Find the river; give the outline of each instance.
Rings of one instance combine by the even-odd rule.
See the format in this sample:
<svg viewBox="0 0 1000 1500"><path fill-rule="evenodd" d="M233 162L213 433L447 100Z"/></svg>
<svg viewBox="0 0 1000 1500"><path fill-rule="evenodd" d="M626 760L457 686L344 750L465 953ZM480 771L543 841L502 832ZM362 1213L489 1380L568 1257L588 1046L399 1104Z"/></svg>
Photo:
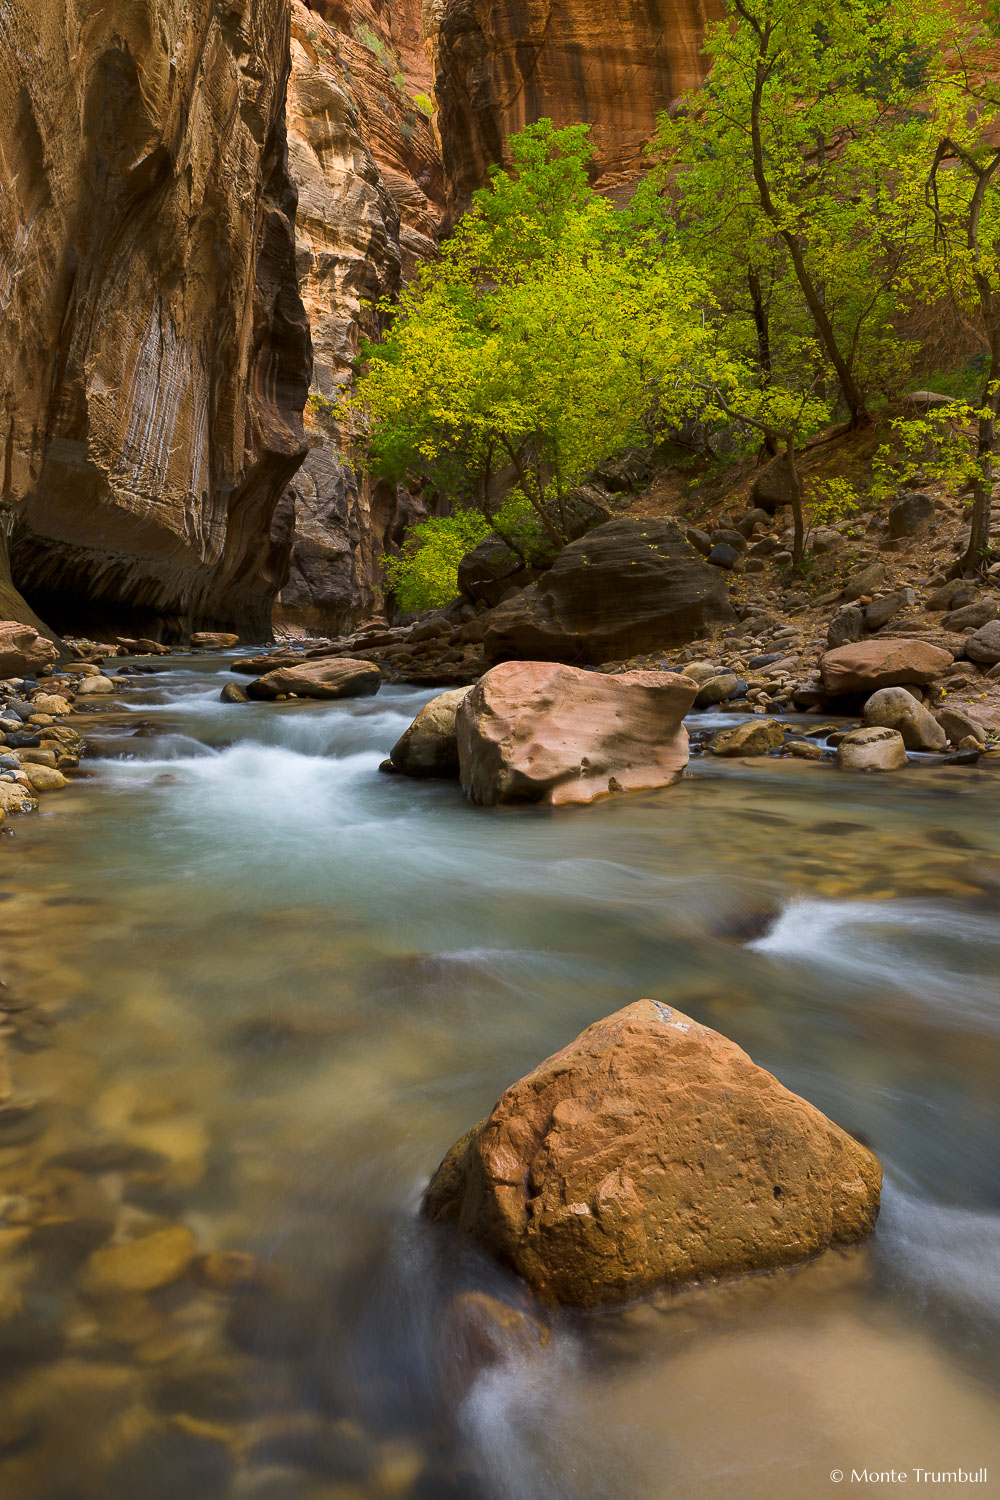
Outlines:
<svg viewBox="0 0 1000 1500"><path fill-rule="evenodd" d="M346 704L221 704L227 658L177 658L93 724L88 776L0 841L0 938L14 1104L0 1120L0 1489L3 1500L741 1500L810 1500L853 1471L989 1470L983 1492L1000 1494L1000 776L995 770L921 765L882 780L807 763L695 761L678 787L576 810L473 810L455 786L379 775L378 764L429 693L398 687ZM594 1020L643 995L672 1003L725 1034L877 1152L886 1170L883 1213L873 1242L793 1271L693 1289L596 1316L557 1315L545 1346L481 1369L456 1351L451 1308L470 1289L522 1309L515 1281L417 1215L422 1188L445 1151L515 1079ZM183 1223L203 1251L247 1251L258 1266L223 1287L191 1272L164 1289L95 1300L87 1291L85 1262L94 1245Z"/></svg>

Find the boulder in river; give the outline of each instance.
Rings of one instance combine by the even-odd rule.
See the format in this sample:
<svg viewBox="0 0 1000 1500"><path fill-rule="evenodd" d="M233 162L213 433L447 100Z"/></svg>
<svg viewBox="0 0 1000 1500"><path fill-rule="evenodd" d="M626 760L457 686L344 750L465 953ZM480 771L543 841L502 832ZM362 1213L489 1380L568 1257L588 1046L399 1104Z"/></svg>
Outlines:
<svg viewBox="0 0 1000 1500"><path fill-rule="evenodd" d="M374 695L381 685L381 672L375 664L369 661L336 657L316 659L272 671L250 683L247 688L248 698L271 700L283 695L295 695L302 698L335 699Z"/></svg>
<svg viewBox="0 0 1000 1500"><path fill-rule="evenodd" d="M872 695L863 706L864 724L898 730L907 750L941 752L947 749L948 737L936 718L902 686L882 688Z"/></svg>
<svg viewBox="0 0 1000 1500"><path fill-rule="evenodd" d="M395 770L406 775L422 778L456 778L459 774L456 718L459 706L471 689L465 686L438 695L422 707L412 723L392 748L389 758Z"/></svg>
<svg viewBox="0 0 1000 1500"><path fill-rule="evenodd" d="M900 638L885 638L846 644L826 652L821 659L820 666L823 688L830 695L850 693L872 693L883 687L902 685L926 685L944 673L952 664L954 659L950 651L921 640Z"/></svg>
<svg viewBox="0 0 1000 1500"><path fill-rule="evenodd" d="M488 662L523 659L599 664L662 648L682 645L709 633L712 627L736 622L722 572L707 565L671 520L622 518L600 526L564 548L541 580L496 608L488 618L484 649Z"/></svg>
<svg viewBox="0 0 1000 1500"><path fill-rule="evenodd" d="M743 724L722 731L712 739L710 748L716 756L727 757L767 755L781 746L784 735L782 725L776 720L768 718L755 718Z"/></svg>
<svg viewBox="0 0 1000 1500"><path fill-rule="evenodd" d="M907 763L906 748L901 734L896 729L879 726L867 726L849 732L839 741L836 754L837 764L841 769L856 770L893 771L905 767Z"/></svg>
<svg viewBox="0 0 1000 1500"><path fill-rule="evenodd" d="M34 675L41 668L53 663L59 656L58 648L52 641L42 636L32 627L13 620L2 620L0 624L0 679Z"/></svg>
<svg viewBox="0 0 1000 1500"><path fill-rule="evenodd" d="M524 802L551 804L588 803L611 792L664 788L676 781L688 761L688 737L682 721L696 694L698 684L686 677L670 672L633 672L607 676L549 662L508 662L489 670L460 703L456 721L461 782L470 800L481 805Z"/></svg>
<svg viewBox="0 0 1000 1500"><path fill-rule="evenodd" d="M195 632L190 637L190 646L195 649L206 649L221 650L236 646L239 642L239 637L236 633L222 632Z"/></svg>
<svg viewBox="0 0 1000 1500"><path fill-rule="evenodd" d="M502 1094L488 1118L456 1143L434 1175L424 1201L430 1218L449 1222L514 1269L541 1298L580 1307L633 1298L646 1291L702 1278L797 1264L830 1247L862 1241L873 1230L880 1201L881 1168L873 1155L806 1101L788 1091L731 1041L667 1005L643 999L596 1023Z"/></svg>

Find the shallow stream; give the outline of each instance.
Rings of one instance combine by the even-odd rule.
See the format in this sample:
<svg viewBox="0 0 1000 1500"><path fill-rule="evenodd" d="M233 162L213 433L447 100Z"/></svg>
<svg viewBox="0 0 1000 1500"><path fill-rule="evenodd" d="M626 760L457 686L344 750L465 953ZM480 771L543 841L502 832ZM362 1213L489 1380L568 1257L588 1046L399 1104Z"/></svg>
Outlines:
<svg viewBox="0 0 1000 1500"><path fill-rule="evenodd" d="M834 1470L989 1470L983 1493L1000 1490L1000 771L919 765L893 777L848 776L816 763L695 761L677 788L574 810L473 810L455 785L381 776L376 767L429 693L396 687L348 704L220 704L227 659L182 660L142 680L108 719L94 720L89 776L0 839L0 979L14 1094L0 1114L0 1498L8 1500L760 1500L827 1495ZM547 1343L484 1366L456 1334L456 1298L473 1291L524 1308L517 1283L417 1217L421 1189L449 1145L487 1112L502 1089L592 1021L643 995L671 1003L725 1034L876 1151L887 1171L883 1214L873 1243L790 1272L664 1296L620 1312L556 1319ZM96 1245L183 1223L204 1252L239 1251L256 1259L207 1262L161 1290L93 1297L85 1261Z"/></svg>

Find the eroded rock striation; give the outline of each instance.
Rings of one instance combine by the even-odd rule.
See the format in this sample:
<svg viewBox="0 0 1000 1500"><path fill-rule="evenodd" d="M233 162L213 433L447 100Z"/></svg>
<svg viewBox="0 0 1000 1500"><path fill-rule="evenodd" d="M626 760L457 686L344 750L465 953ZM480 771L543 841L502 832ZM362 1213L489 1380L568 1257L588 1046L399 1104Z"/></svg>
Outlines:
<svg viewBox="0 0 1000 1500"><path fill-rule="evenodd" d="M732 1042L667 1005L643 999L596 1023L506 1091L486 1119L456 1143L435 1174L424 1201L430 1218L450 1222L520 1274L541 1298L581 1306L620 1301L656 1287L675 1285L703 1277L792 1265L830 1248L863 1240L873 1229L879 1208L881 1171L874 1156L806 1101L788 1091Z"/></svg>
<svg viewBox="0 0 1000 1500"><path fill-rule="evenodd" d="M296 250L301 292L309 316L314 352L312 386L305 414L308 453L293 482L290 515L294 530L290 569L275 617L283 623L333 635L346 630L372 611L380 595L379 556L401 542L405 527L427 514L418 499L370 476L350 455L354 420L338 404L349 383L361 338L376 339L383 326L377 303L391 294L434 249L444 204L439 148L429 117L430 65L423 47L419 6L412 0L384 9L365 0L309 6L292 0L292 71L288 99L289 166L298 190Z"/></svg>
<svg viewBox="0 0 1000 1500"><path fill-rule="evenodd" d="M126 7L66 6L54 0L15 0L4 12L0 70L0 439L3 517L14 582L42 613L100 622L125 611L153 621L218 622L261 633L287 560L270 533L275 506L304 452L300 415L309 375L309 329L296 287L292 225L295 194L286 170L284 107L288 66L289 0L220 7L207 0L138 0Z"/></svg>

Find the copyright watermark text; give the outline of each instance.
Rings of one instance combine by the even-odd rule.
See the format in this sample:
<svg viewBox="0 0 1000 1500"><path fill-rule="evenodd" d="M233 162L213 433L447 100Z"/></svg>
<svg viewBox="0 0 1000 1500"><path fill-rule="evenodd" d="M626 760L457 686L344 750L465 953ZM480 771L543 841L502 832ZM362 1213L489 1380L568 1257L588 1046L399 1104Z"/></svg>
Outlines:
<svg viewBox="0 0 1000 1500"><path fill-rule="evenodd" d="M941 1470L913 1467L906 1470L865 1468L852 1468L848 1470L835 1469L830 1472L830 1480L836 1484L842 1483L872 1485L924 1484L929 1485L961 1485L984 1484L988 1483L988 1470L984 1467L973 1470L959 1468L952 1470Z"/></svg>

